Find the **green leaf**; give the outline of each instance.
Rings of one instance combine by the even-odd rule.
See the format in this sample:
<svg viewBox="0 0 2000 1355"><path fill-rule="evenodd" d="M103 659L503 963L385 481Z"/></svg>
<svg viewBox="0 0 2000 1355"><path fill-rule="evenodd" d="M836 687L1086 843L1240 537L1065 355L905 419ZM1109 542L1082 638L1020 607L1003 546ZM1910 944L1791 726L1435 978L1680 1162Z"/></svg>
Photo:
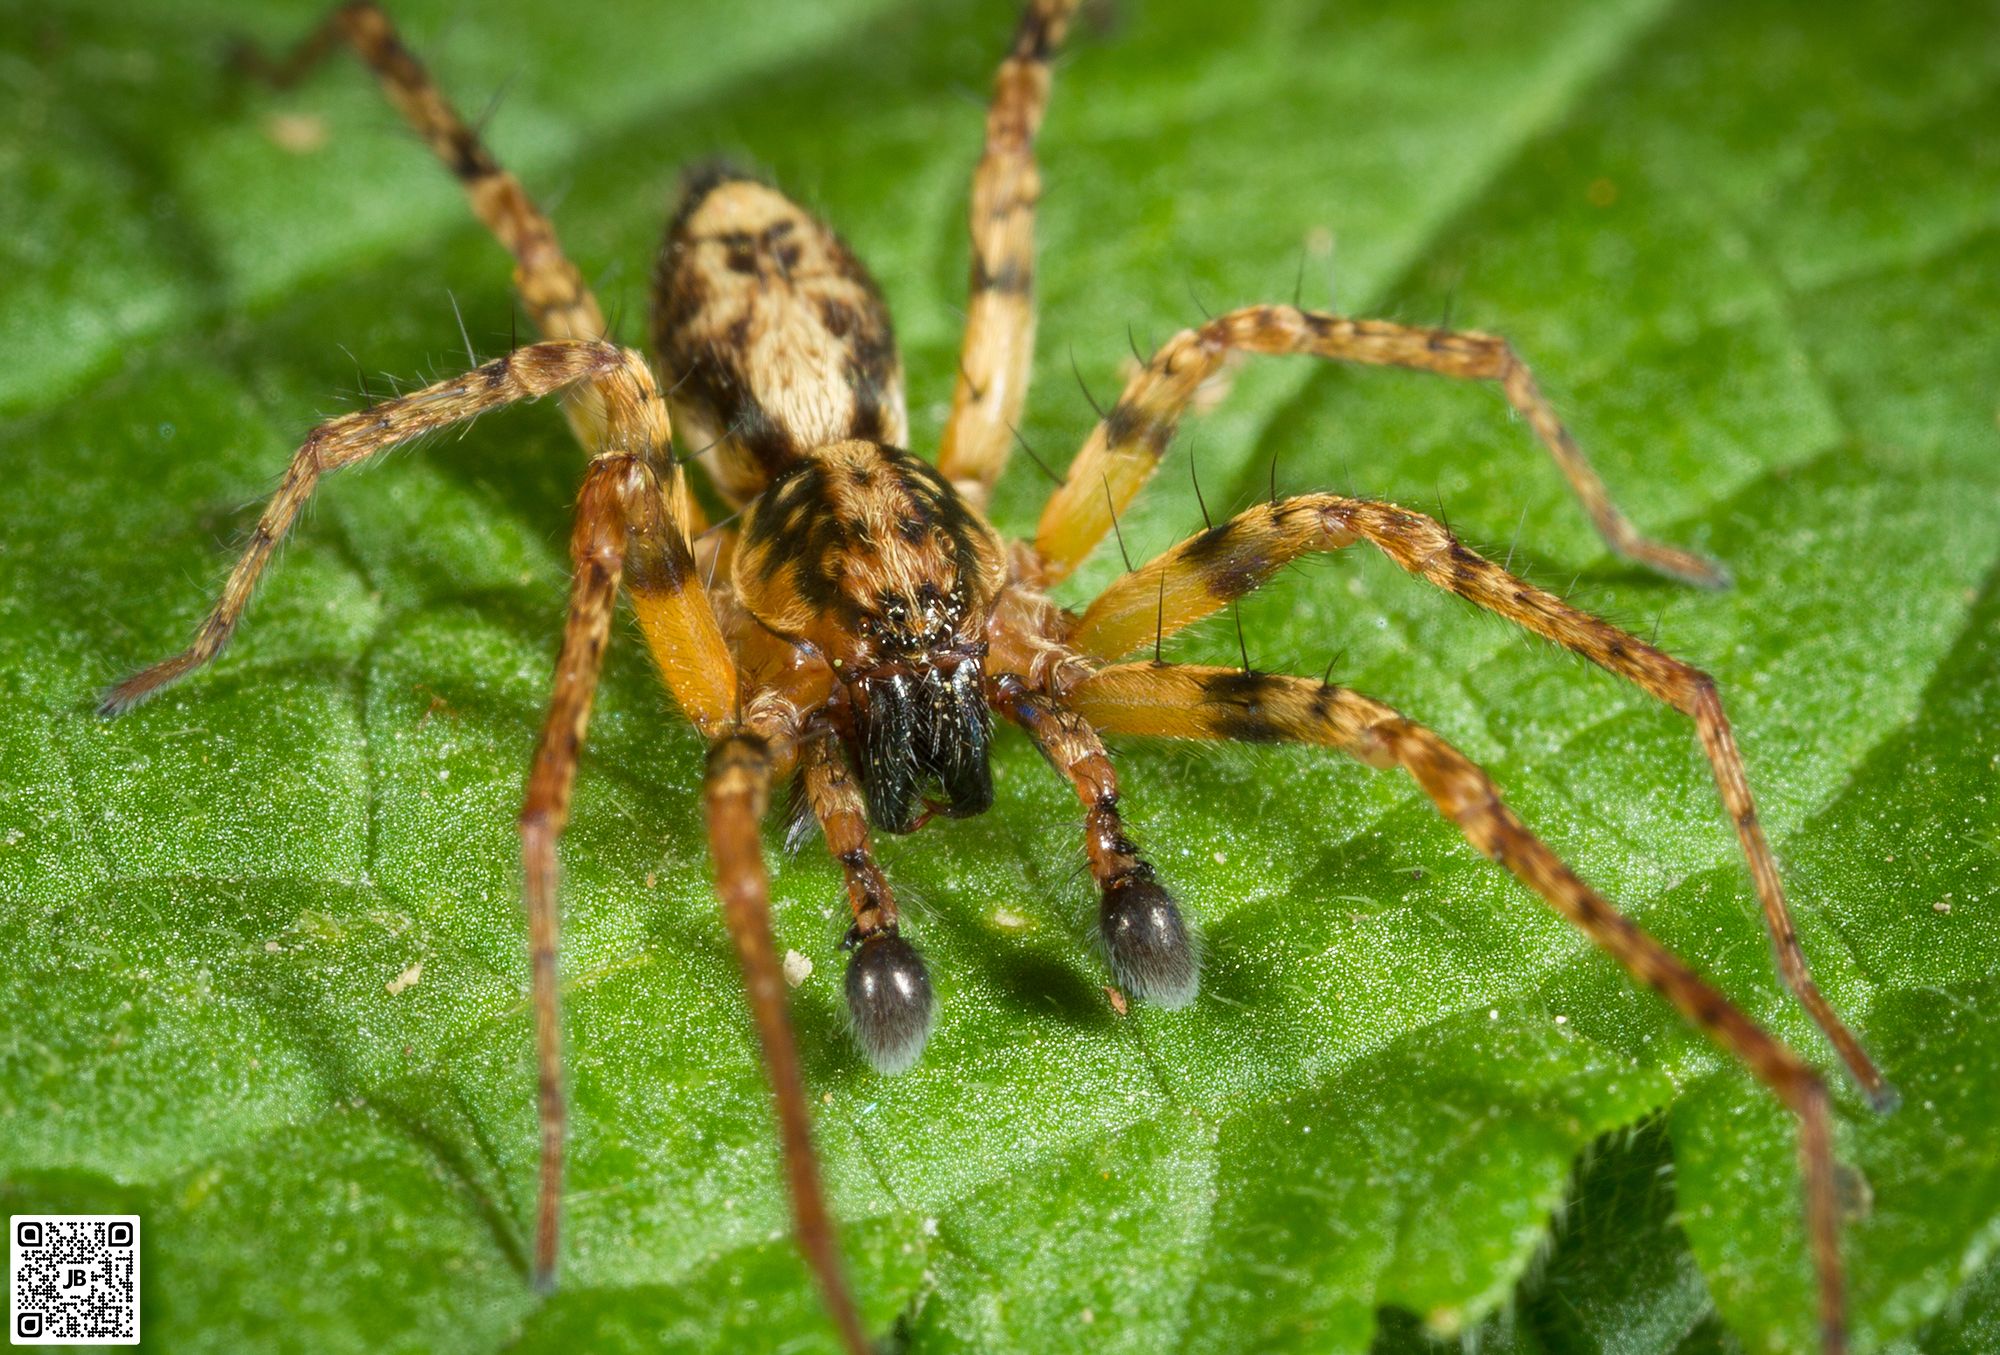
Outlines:
<svg viewBox="0 0 2000 1355"><path fill-rule="evenodd" d="M386 386L464 363L453 299L484 354L510 333L505 261L351 62L282 97L223 79L217 54L240 26L280 43L311 27L315 6L55 4L0 28L0 467L0 944L0 1192L8 1209L120 1209L145 1215L145 1329L161 1349L832 1349L831 1332L788 1242L765 1089L697 833L699 742L667 708L636 644L614 647L563 853L572 1152L563 1291L544 1302L524 1282L537 1143L513 815L549 680L579 457L550 409L512 411L328 486L221 664L120 722L89 713L103 683L184 643L259 497L313 421ZM1732 592L1691 594L1610 560L1498 393L1412 374L1251 363L1122 524L1135 559L1199 527L1186 448L1216 512L1283 490L1335 487L1445 510L1460 533L1711 670L1724 688L1819 978L1904 1088L1904 1109L1882 1120L1843 1094L1856 1350L1961 1355L2000 1343L2000 986L2000 640L2000 339L2000 60L1993 5L1794 8L1777 0L1453 0L1419 9L1151 2L1077 35L1043 135L1042 333L1028 440L1058 464L1092 422L1069 365L1103 398L1127 355L1213 308L1282 297L1506 333L1518 343L1637 522L1731 565ZM992 814L880 845L939 985L943 1016L921 1067L893 1081L869 1074L841 1033L838 874L813 846L776 869L779 941L816 964L792 998L834 1204L869 1320L913 1350L1409 1351L1456 1348L1613 1355L1814 1349L1791 1127L1772 1099L1443 825L1406 781L1302 750L1121 746L1127 806L1208 939L1205 997L1190 1011L1113 1013L1092 951L1073 797L1009 737ZM1004 1L551 6L399 4L408 38L467 110L505 90L487 130L633 335L676 166L721 149L759 161L841 227L881 278L901 330L918 446L936 442L955 362L978 107L1011 21ZM1492 769L1515 805L1578 869L1822 1065L1827 1052L1776 981L1746 876L1685 720L1373 559L1338 557L1288 575L1242 609L1256 664L1336 675L1439 729ZM1030 531L1045 486L1017 466L994 509L1004 531ZM1174 658L1235 661L1227 622L1173 644ZM1121 568L1108 549L1063 594L1078 603Z"/></svg>

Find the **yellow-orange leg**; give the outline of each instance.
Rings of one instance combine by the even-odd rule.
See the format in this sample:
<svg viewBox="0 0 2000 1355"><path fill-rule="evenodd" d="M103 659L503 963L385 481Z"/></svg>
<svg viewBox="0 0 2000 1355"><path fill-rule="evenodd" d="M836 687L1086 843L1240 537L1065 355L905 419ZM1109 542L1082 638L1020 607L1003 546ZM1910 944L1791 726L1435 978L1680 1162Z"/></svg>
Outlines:
<svg viewBox="0 0 2000 1355"><path fill-rule="evenodd" d="M981 506L1006 465L1031 376L1035 319L1033 300L1034 212L1042 188L1034 157L1034 140L1046 107L1051 83L1050 58L1061 43L1078 0L1031 0L1019 23L1010 52L1000 67L986 123L984 151L974 176L970 217L972 252L967 317L951 414L941 438L939 468L975 506Z"/></svg>
<svg viewBox="0 0 2000 1355"><path fill-rule="evenodd" d="M251 597L259 577L324 474L363 461L422 435L519 401L535 399L592 383L600 406L616 401L631 421L642 418L650 405L665 419L649 368L641 356L602 342L551 341L527 346L459 376L319 425L297 451L224 586L218 601L188 650L133 675L106 693L100 711L118 715L215 658L228 642Z"/></svg>
<svg viewBox="0 0 2000 1355"><path fill-rule="evenodd" d="M810 1119L769 919L768 890L759 830L773 779L788 774L796 759L799 700L813 689L813 673L794 674L795 687L763 687L738 699L738 670L717 637L714 656L702 661L700 643L683 654L667 648L677 637L716 630L706 593L693 583L684 533L659 510L664 501L642 465L628 457L618 473L587 481L575 536L576 578L556 688L521 819L531 924L543 1115L543 1157L535 1275L544 1288L554 1278L563 1130L555 971L555 843L564 823L595 680L609 634L613 596L622 574L663 675L684 710L725 709L718 720L695 720L712 739L704 788L709 841L723 917L734 943L772 1088L799 1248L819 1282L849 1355L868 1355L869 1348L844 1274L811 1140ZM680 618L663 633L656 623L672 612Z"/></svg>
<svg viewBox="0 0 2000 1355"><path fill-rule="evenodd" d="M628 541L628 499L638 472L630 457L620 455L594 463L581 491L571 545L573 575L567 618L548 711L534 756L518 824L522 844L524 901L529 925L532 1000L535 1019L541 1147L533 1276L538 1288L552 1288L557 1263L566 1117L562 1081L557 961L559 933L556 844L568 820L571 795L603 658L608 647L618 587Z"/></svg>
<svg viewBox="0 0 2000 1355"><path fill-rule="evenodd" d="M1703 586L1723 586L1728 577L1717 565L1690 553L1644 539L1610 500L1605 486L1539 390L1529 370L1504 340L1488 335L1356 320L1278 304L1235 310L1172 337L1128 383L1115 406L1096 428L1042 513L1035 543L1049 583L1068 575L1097 544L1154 471L1197 389L1218 371L1230 352L1309 355L1334 361L1405 367L1460 379L1495 381L1543 441L1605 541L1616 551L1663 574Z"/></svg>
<svg viewBox="0 0 2000 1355"><path fill-rule="evenodd" d="M461 376L324 424L301 446L190 648L129 678L105 695L103 713L117 715L218 656L233 633L263 571L324 473L361 462L395 445L514 402L590 385L606 418L605 437L617 449L593 460L581 491L572 545L574 572L570 608L549 712L534 760L520 820L536 1026L543 1150L536 1231L535 1276L540 1284L552 1283L556 1256L564 1126L556 981L556 841L567 818L569 797L622 571L626 568L642 627L671 690L698 725L717 729L735 710L735 673L705 593L696 583L685 530L674 517L674 502L687 493L678 466L663 488L653 467L664 462L670 429L650 369L639 355L605 343L562 340L530 345Z"/></svg>
<svg viewBox="0 0 2000 1355"><path fill-rule="evenodd" d="M1177 906L1126 832L1119 809L1120 794L1115 770L1096 731L1082 714L1049 695L1033 691L1018 677L1006 674L993 681L993 705L1024 729L1053 768L1070 781L1085 809L1086 862L1101 894L1098 935L1112 971L1126 992L1172 1010L1194 1001L1199 989L1198 950Z"/></svg>
<svg viewBox="0 0 2000 1355"><path fill-rule="evenodd" d="M804 795L825 837L827 849L842 866L853 925L850 943L898 926L900 915L887 881L873 857L867 822L866 799L836 736L827 731L805 741L800 752L800 770Z"/></svg>
<svg viewBox="0 0 2000 1355"><path fill-rule="evenodd" d="M1377 768L1403 767L1473 846L1505 868L1721 1047L1736 1057L1798 1115L1807 1226L1817 1278L1823 1349L1829 1355L1845 1350L1844 1283L1838 1248L1838 1205L1828 1094L1820 1076L1793 1051L1758 1026L1686 964L1579 879L1503 802L1489 776L1441 737L1373 699L1308 679L1206 667L1140 663L1107 667L1072 690L1068 703L1101 731L1163 737L1306 743L1335 748Z"/></svg>
<svg viewBox="0 0 2000 1355"><path fill-rule="evenodd" d="M665 497L645 457L617 451L594 460L580 494L572 543L573 578L568 614L549 708L533 761L520 819L537 1048L541 1148L533 1279L543 1290L553 1287L557 1267L566 1116L562 1088L557 951L559 927L557 842L565 826L598 675L608 646L620 579L630 588L647 642L664 677L686 712L703 730L719 729L734 711L736 677L705 593L694 581L685 536L667 517ZM610 401L614 437L621 431L626 404Z"/></svg>
<svg viewBox="0 0 2000 1355"><path fill-rule="evenodd" d="M1112 660L1192 623L1269 580L1276 571L1307 552L1337 550L1362 541L1379 549L1407 571L1591 660L1691 718L1738 837L1771 938L1781 975L1878 1109L1891 1109L1897 1098L1861 1045L1817 987L1796 934L1773 853L1761 827L1739 751L1714 680L1702 671L1528 583L1464 547L1437 520L1393 505L1316 493L1259 505L1175 547L1114 583L1087 609L1069 638L1078 649L1099 660Z"/></svg>
<svg viewBox="0 0 2000 1355"><path fill-rule="evenodd" d="M462 186L476 215L516 260L515 287L543 338L600 339L607 333L602 311L578 270L563 251L552 222L537 207L514 176L500 166L476 132L442 94L423 65L402 42L389 18L376 4L364 2L340 5L286 57L273 61L251 44L239 45L234 58L241 69L279 88L291 87L345 43L371 68L386 96ZM603 412L588 396L570 406L569 417L579 440L592 454L602 448Z"/></svg>
<svg viewBox="0 0 2000 1355"><path fill-rule="evenodd" d="M723 915L736 948L773 1092L799 1247L822 1288L830 1312L850 1355L868 1355L871 1349L844 1276L834 1225L826 1204L812 1141L808 1105L787 1013L784 981L770 926L767 882L759 830L776 764L792 760L790 742L774 745L756 732L745 730L725 736L711 747L704 791L709 839Z"/></svg>

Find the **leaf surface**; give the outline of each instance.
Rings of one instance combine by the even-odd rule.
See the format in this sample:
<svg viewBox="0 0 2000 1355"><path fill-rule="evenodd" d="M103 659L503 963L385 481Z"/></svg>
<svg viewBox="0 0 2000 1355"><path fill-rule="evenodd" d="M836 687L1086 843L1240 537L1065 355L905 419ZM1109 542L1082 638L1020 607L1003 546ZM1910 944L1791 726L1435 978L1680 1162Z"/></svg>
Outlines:
<svg viewBox="0 0 2000 1355"><path fill-rule="evenodd" d="M18 113L0 127L0 682L0 938L17 958L0 992L0 1191L10 1209L134 1209L146 1217L146 1330L172 1350L830 1349L830 1332L788 1243L764 1086L697 831L700 751L620 628L564 850L566 1021L573 1129L564 1289L542 1302L524 1284L536 1141L514 814L555 651L578 455L551 409L512 411L328 485L222 663L121 722L89 714L99 687L184 643L257 503L313 420L464 361L454 303L483 356L509 342L505 261L351 63L276 97L225 80L216 55L239 27L280 43L311 27L313 5L128 12L58 3L0 28L0 73ZM1043 136L1042 333L1027 440L1060 466L1128 357L1212 309L1272 298L1505 333L1518 344L1635 520L1730 564L1732 592L1691 594L1609 559L1498 392L1418 375L1263 361L1187 431L1122 529L1135 561L1201 526L1189 470L1216 514L1279 492L1330 487L1442 511L1468 540L1709 669L1723 686L1819 979L1904 1088L1902 1112L1877 1120L1846 1096L1841 1141L1863 1212L1847 1230L1858 1351L1959 1355L2000 1341L2000 1155L1995 1155L2000 751L2000 340L2000 58L1992 4L1822 8L1808 24L1777 0L1210 6L1153 0L1073 42ZM1641 1355L1813 1349L1791 1129L1768 1096L1458 838L1406 781L1301 750L1120 746L1128 805L1150 851L1206 932L1205 998L1189 1012L1114 1014L1102 990L1071 794L1009 736L992 814L880 845L940 988L942 1022L919 1070L891 1081L866 1072L841 1033L838 875L815 845L776 868L778 937L816 965L792 1000L836 1210L871 1321L928 1350L1417 1351L1477 1330L1482 1349ZM947 408L963 293L965 188L1011 7L858 1L667 7L624 1L590 7L398 5L408 38L468 111L504 92L487 130L634 338L676 166L721 150L758 162L842 228L881 279L900 327L917 445L933 445ZM1744 870L1685 721L1613 679L1352 552L1293 571L1242 608L1257 666L1337 675L1457 741L1578 870L1820 1063L1826 1051L1778 985ZM1030 532L1046 485L1017 464L995 506L1003 531ZM1172 643L1170 658L1236 662L1229 618ZM1123 567L1107 547L1063 594L1080 603Z"/></svg>

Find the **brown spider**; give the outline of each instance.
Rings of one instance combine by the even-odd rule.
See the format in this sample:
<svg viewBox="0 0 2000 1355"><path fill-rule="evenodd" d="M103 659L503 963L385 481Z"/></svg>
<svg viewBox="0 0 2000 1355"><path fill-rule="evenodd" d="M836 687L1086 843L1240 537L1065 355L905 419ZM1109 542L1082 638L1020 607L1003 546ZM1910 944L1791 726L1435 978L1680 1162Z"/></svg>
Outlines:
<svg viewBox="0 0 2000 1355"><path fill-rule="evenodd" d="M556 852L621 584L667 687L709 744L704 805L718 889L772 1083L799 1242L849 1350L870 1348L846 1284L822 1191L769 916L760 827L774 782L793 775L844 872L853 918L845 991L861 1053L885 1074L914 1062L933 1024L932 987L870 848L868 825L895 834L990 807L990 711L1018 724L1079 794L1107 964L1126 994L1172 1008L1196 998L1199 970L1187 923L1121 827L1118 782L1099 733L1329 745L1378 768L1403 767L1476 848L1503 866L1742 1063L1796 1113L1824 1351L1845 1347L1830 1099L1819 1074L1572 873L1506 806L1487 775L1437 735L1369 697L1307 678L1160 662L1158 642L1264 583L1298 556L1366 542L1418 576L1589 659L1692 718L1740 840L1785 979L1878 1108L1895 1095L1810 979L1716 686L1709 676L1474 555L1433 519L1392 505L1320 493L1273 500L1203 532L1114 582L1079 615L1046 595L1098 545L1153 472L1198 389L1232 353L1300 354L1496 382L1536 431L1611 547L1670 576L1705 585L1726 581L1714 564L1638 536L1504 340L1265 305L1238 309L1174 337L1129 381L1048 502L1033 541L1002 541L981 511L1007 460L1031 370L1035 136L1050 87L1049 64L1078 0L1031 0L999 73L973 189L971 290L959 377L935 466L912 455L892 327L872 278L832 231L764 181L720 166L691 174L655 271L652 334L668 396L644 356L606 341L603 315L544 217L449 105L373 3L345 5L281 64L244 52L249 68L287 84L347 42L464 187L477 214L515 257L517 288L544 338L456 378L320 425L301 446L192 647L112 688L102 710L125 711L220 654L278 544L324 474L510 403L555 394L591 460L578 498L569 609L551 699L520 815L539 1062L542 1153L534 1263L537 1284L555 1277L564 1129L556 976ZM741 518L710 527L670 446L669 407L687 445L712 449L711 483ZM1152 661L1119 662L1151 642Z"/></svg>

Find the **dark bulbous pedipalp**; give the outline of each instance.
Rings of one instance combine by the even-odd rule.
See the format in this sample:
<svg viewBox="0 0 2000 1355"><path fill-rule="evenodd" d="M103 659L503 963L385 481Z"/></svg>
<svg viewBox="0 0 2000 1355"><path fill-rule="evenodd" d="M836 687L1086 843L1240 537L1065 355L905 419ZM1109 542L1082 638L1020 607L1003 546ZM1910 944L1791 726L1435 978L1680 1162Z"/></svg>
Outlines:
<svg viewBox="0 0 2000 1355"><path fill-rule="evenodd" d="M1120 987L1133 996L1167 1009L1178 1009L1192 1002L1199 991L1199 965L1194 943L1173 897L1147 873L1131 872L1106 885L1101 902L1099 934L1109 966Z"/></svg>
<svg viewBox="0 0 2000 1355"><path fill-rule="evenodd" d="M926 968L915 946L892 930L862 938L849 962L844 984L856 1045L878 1073L900 1073L912 1066L922 1052L935 1019L935 998Z"/></svg>

